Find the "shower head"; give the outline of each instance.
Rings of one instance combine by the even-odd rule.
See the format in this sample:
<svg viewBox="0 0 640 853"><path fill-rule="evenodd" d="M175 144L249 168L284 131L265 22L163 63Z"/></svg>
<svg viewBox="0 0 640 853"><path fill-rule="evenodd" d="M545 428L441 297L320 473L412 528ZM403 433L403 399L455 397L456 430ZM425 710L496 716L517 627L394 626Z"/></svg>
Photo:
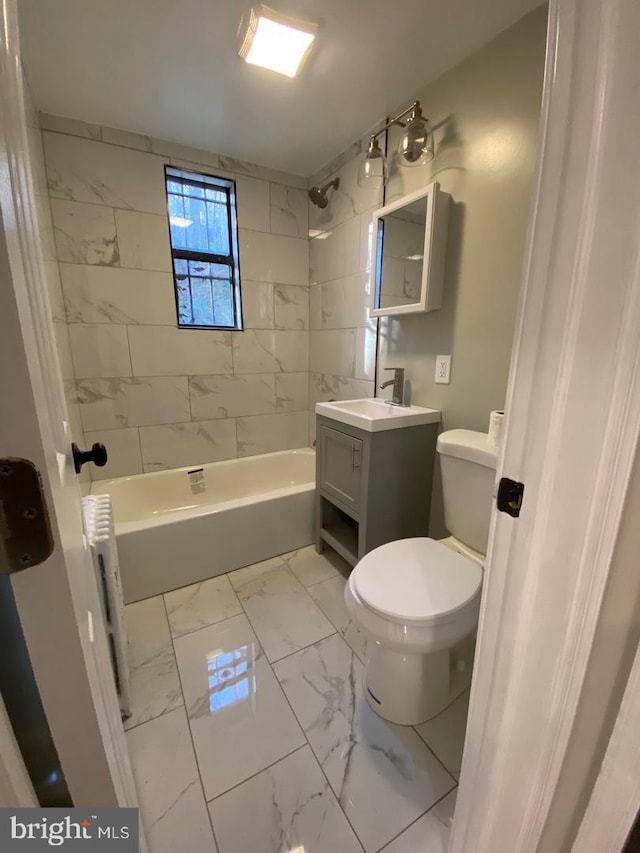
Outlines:
<svg viewBox="0 0 640 853"><path fill-rule="evenodd" d="M337 190L340 184L340 178L338 177L329 182L323 187L321 188L317 186L311 188L308 192L309 197L312 203L320 208L326 208L328 204L327 191L332 187Z"/></svg>

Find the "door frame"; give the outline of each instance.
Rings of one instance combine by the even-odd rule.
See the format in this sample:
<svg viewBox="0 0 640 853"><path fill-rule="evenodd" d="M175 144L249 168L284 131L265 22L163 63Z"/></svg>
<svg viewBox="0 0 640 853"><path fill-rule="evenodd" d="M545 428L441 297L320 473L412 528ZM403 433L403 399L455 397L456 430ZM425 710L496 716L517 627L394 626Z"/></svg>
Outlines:
<svg viewBox="0 0 640 853"><path fill-rule="evenodd" d="M493 513L467 738L450 853L487 853L499 850L536 851L557 785L579 702L637 445L640 402L640 263L628 226L640 220L640 194L626 166L639 134L629 91L637 70L628 65L630 47L640 22L631 0L551 0L537 179L507 398L507 423L497 471L526 483L523 507L519 520ZM621 285L604 293L604 275Z"/></svg>
<svg viewBox="0 0 640 853"><path fill-rule="evenodd" d="M37 807L37 799L22 758L2 697L0 695L0 807Z"/></svg>
<svg viewBox="0 0 640 853"><path fill-rule="evenodd" d="M639 812L640 800L640 739L638 735L640 728L640 645L637 650L631 672L610 741L595 785L572 849L572 853L618 853L623 847Z"/></svg>
<svg viewBox="0 0 640 853"><path fill-rule="evenodd" d="M493 510L464 758L449 853L531 852L547 849L541 842L559 785L595 639L637 447L640 418L640 184L636 158L640 124L637 98L640 82L635 43L640 26L640 6L633 0L551 0L536 182L506 402L506 430L496 474L525 483L523 506L518 520ZM566 814L566 832L577 814Z"/></svg>
<svg viewBox="0 0 640 853"><path fill-rule="evenodd" d="M33 670L61 767L75 806L137 806L137 796L113 676L99 592L87 540L83 533L80 494L71 456L71 437L53 331L50 302L43 273L41 243L35 211L34 188L27 134L16 0L0 0L0 325L0 397L5 403L0 420L1 454L30 460L39 472L55 547L46 561L11 575L11 584ZM15 760L15 740L9 724L0 726L0 776L5 776L7 797L12 787L17 800L24 805L24 764ZM143 830L140 826L141 849L147 849Z"/></svg>

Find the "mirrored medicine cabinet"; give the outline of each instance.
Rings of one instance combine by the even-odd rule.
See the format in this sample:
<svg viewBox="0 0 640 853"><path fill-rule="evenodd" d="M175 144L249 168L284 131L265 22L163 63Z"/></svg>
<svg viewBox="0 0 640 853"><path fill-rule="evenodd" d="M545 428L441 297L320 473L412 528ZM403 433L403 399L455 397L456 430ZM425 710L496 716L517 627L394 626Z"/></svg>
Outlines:
<svg viewBox="0 0 640 853"><path fill-rule="evenodd" d="M435 182L382 207L373 214L373 245L371 275L372 304L369 314L373 317L431 311L441 307L443 286L446 242L450 195L442 191L438 183Z"/></svg>

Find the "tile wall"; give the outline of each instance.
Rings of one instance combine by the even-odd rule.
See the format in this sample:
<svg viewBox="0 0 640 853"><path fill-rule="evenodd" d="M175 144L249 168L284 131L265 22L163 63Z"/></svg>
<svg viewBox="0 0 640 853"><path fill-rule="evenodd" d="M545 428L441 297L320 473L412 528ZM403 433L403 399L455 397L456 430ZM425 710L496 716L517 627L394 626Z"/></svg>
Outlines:
<svg viewBox="0 0 640 853"><path fill-rule="evenodd" d="M69 331L67 375L75 377L77 407L86 442L103 441L111 455L107 467L93 470L93 478L115 477L303 446L308 443L308 254L306 180L172 143L43 114L41 118L47 177L61 287L54 314ZM236 179L245 332L177 329L176 322L163 175L164 163Z"/></svg>
<svg viewBox="0 0 640 853"><path fill-rule="evenodd" d="M311 413L311 440L315 437L314 407L316 402L374 396L375 322L368 318L370 296L369 277L371 262L371 214L382 202L382 191L358 188L356 178L363 142L354 145L331 165L310 178L310 185L323 184L336 177L341 178L338 190L329 189L329 205L322 210L309 202L310 304L309 342L310 360L309 400Z"/></svg>
<svg viewBox="0 0 640 853"><path fill-rule="evenodd" d="M92 476L112 477L303 446L315 439L315 402L375 395L376 321L369 320L372 211L384 201L381 191L358 188L356 178L367 135L309 180L272 171L215 154L122 131L44 115L41 119L61 290L53 286L54 318L60 331L63 367L77 395L69 398L87 442L104 441L111 454L110 465ZM490 409L503 406L532 181L544 56L546 17L544 7L528 16L419 93L436 127L436 159L425 168L400 169L391 154L391 180L385 195L388 201L436 179L452 195L444 305L440 311L380 323L379 357L380 379L386 366L406 366L414 403L442 409L444 428L484 428ZM176 329L163 179L164 163L236 178L245 332ZM306 188L338 176L341 183L323 210L308 202ZM451 386L433 384L435 354L453 354ZM435 533L444 535L440 495L434 493ZM510 66L508 78L496 71ZM398 143L391 131L390 150Z"/></svg>
<svg viewBox="0 0 640 853"><path fill-rule="evenodd" d="M23 76L29 157L34 187L35 211L42 255L42 267L50 305L59 363L64 387L72 439L81 447L85 447L85 441L77 398L69 334L57 257L45 166L42 135L39 117L34 109L26 77ZM88 466L84 467L79 479L85 483L89 480Z"/></svg>

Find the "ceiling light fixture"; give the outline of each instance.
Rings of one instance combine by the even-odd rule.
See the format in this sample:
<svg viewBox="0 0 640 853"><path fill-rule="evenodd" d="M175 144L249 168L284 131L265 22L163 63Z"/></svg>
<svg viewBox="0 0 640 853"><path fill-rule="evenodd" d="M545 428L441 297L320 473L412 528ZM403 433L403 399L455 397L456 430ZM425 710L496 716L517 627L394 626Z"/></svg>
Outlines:
<svg viewBox="0 0 640 853"><path fill-rule="evenodd" d="M239 54L247 63L260 66L292 78L299 73L312 48L315 39L316 25L296 20L283 15L262 4L251 9L244 22L244 29Z"/></svg>
<svg viewBox="0 0 640 853"><path fill-rule="evenodd" d="M190 220L186 218L175 216L170 216L170 224L180 228L184 228L188 227L193 224L193 220Z"/></svg>
<svg viewBox="0 0 640 853"><path fill-rule="evenodd" d="M419 100L415 100L413 104L386 123L381 129L371 135L368 149L358 171L357 181L359 186L374 189L382 188L388 182L388 166L377 137L392 125L401 126L403 130L398 147L398 162L403 166L422 166L434 159L434 143L432 131L429 122L423 115ZM405 116L409 117L406 122L402 120Z"/></svg>

